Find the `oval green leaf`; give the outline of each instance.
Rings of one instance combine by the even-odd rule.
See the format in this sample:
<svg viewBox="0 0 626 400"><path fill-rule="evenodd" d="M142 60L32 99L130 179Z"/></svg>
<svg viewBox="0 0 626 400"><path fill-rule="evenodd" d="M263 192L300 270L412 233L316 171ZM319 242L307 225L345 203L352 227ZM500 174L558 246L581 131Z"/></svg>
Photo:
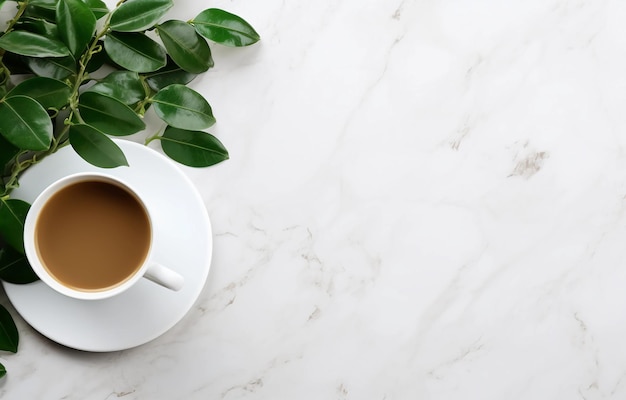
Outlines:
<svg viewBox="0 0 626 400"><path fill-rule="evenodd" d="M21 149L28 150L45 150L49 148L52 140L53 126L47 112L38 102L31 98L20 95L4 99L0 104L0 133L10 142Z"/></svg>
<svg viewBox="0 0 626 400"><path fill-rule="evenodd" d="M198 74L206 71L214 65L209 46L204 39L196 32L192 26L185 22L176 20L171 20L157 26L157 31L169 55L176 64L186 71L196 74Z"/></svg>
<svg viewBox="0 0 626 400"><path fill-rule="evenodd" d="M70 51L61 41L26 31L11 31L0 38L0 47L6 50L20 55L40 58L45 57L61 57L69 55Z"/></svg>
<svg viewBox="0 0 626 400"><path fill-rule="evenodd" d="M144 99L146 95L144 87L137 73L129 71L114 71L101 80L95 85L88 89L89 91L93 91L115 98L128 105L134 104Z"/></svg>
<svg viewBox="0 0 626 400"><path fill-rule="evenodd" d="M96 18L89 6L81 0L59 0L56 9L56 20L61 39L69 49L72 54L76 55L81 53L87 46L92 38L96 28Z"/></svg>
<svg viewBox="0 0 626 400"><path fill-rule="evenodd" d="M31 267L24 255L18 252L11 247L6 245L0 249L0 279L7 282L17 284L25 284L33 282L39 279Z"/></svg>
<svg viewBox="0 0 626 400"><path fill-rule="evenodd" d="M110 26L112 30L122 32L140 32L152 27L162 18L173 5L173 0L127 0L116 9L111 15Z"/></svg>
<svg viewBox="0 0 626 400"><path fill-rule="evenodd" d="M16 29L29 31L35 33L48 37L58 37L58 26L42 18L23 17L16 25Z"/></svg>
<svg viewBox="0 0 626 400"><path fill-rule="evenodd" d="M101 0L84 0L85 4L90 8L97 20L109 13L109 10L106 4Z"/></svg>
<svg viewBox="0 0 626 400"><path fill-rule="evenodd" d="M153 90L158 91L172 84L187 84L193 80L197 75L184 70L177 65L170 59L167 65L163 68L157 71L145 75L147 83Z"/></svg>
<svg viewBox="0 0 626 400"><path fill-rule="evenodd" d="M8 311L4 306L0 305L0 350L16 353L18 348L19 340L19 336L17 328L10 313Z"/></svg>
<svg viewBox="0 0 626 400"><path fill-rule="evenodd" d="M5 365L0 364L0 378L5 376L7 372L5 367L3 366Z"/></svg>
<svg viewBox="0 0 626 400"><path fill-rule="evenodd" d="M141 33L121 33L117 32L108 34L104 41L105 50L113 62L118 64L128 70L138 72L151 72L159 69L166 65L167 59L165 49L156 42L145 35Z"/></svg>
<svg viewBox="0 0 626 400"><path fill-rule="evenodd" d="M76 63L73 57L69 56L68 57L50 58L27 58L26 63L33 73L39 76L62 80L76 73Z"/></svg>
<svg viewBox="0 0 626 400"><path fill-rule="evenodd" d="M69 133L69 137L70 143L74 150L87 162L98 167L105 168L113 168L121 166L128 166L127 160L123 152L108 136L91 126L79 124L71 126Z"/></svg>
<svg viewBox="0 0 626 400"><path fill-rule="evenodd" d="M191 21L198 33L211 40L222 45L238 47L251 45L259 41L260 37L251 25L240 17L220 9L211 8L203 11Z"/></svg>
<svg viewBox="0 0 626 400"><path fill-rule="evenodd" d="M24 244L23 240L24 230L24 222L30 206L27 202L17 199L0 200L0 236L14 249L24 255Z"/></svg>
<svg viewBox="0 0 626 400"><path fill-rule="evenodd" d="M95 92L88 91L82 94L79 99L79 112L85 123L93 127L106 134L117 136L123 136L135 133L145 128L145 124L141 118L128 106L115 98Z"/></svg>
<svg viewBox="0 0 626 400"><path fill-rule="evenodd" d="M213 165L228 159L229 157L228 152L224 146L217 138L210 134L205 132L184 130L172 127L167 127L163 135L159 137L164 153L174 160L182 164L193 167L205 167Z"/></svg>
<svg viewBox="0 0 626 400"><path fill-rule="evenodd" d="M35 18L39 18L44 19L51 22L55 20L55 16L56 2L50 7L45 6L45 7L34 5L32 1L30 1L24 12L23 17Z"/></svg>
<svg viewBox="0 0 626 400"><path fill-rule="evenodd" d="M208 128L216 122L209 104L202 95L184 85L178 84L173 84L161 90L151 99L156 113L163 121L176 128L191 130L198 130Z"/></svg>
<svg viewBox="0 0 626 400"><path fill-rule="evenodd" d="M59 110L68 104L71 93L71 88L63 82L55 79L44 77L34 77L21 82L8 93L7 97L19 95L23 95L31 97L46 109L54 109Z"/></svg>

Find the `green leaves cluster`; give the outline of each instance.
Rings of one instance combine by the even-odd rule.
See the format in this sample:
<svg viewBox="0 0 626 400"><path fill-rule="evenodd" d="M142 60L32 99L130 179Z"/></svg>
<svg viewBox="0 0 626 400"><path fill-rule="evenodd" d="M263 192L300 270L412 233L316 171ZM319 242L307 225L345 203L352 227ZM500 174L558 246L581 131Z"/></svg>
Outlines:
<svg viewBox="0 0 626 400"><path fill-rule="evenodd" d="M11 191L18 186L21 173L65 145L70 145L87 162L102 168L112 168L127 165L126 156L110 137L131 135L146 129L143 116L150 107L163 122L163 129L150 135L146 142L159 141L165 154L177 162L194 167L207 167L228 159L228 151L216 137L205 131L216 122L211 106L201 94L186 85L197 76L214 66L210 45L215 44L239 47L254 44L260 39L258 33L243 18L219 9L206 9L189 21L167 19L166 14L173 6L173 0L121 0L112 10L101 0L14 0L15 15L0 34L0 279L14 283L28 283L36 279L23 253L23 223L30 204L11 198ZM7 350L5 337L13 338L10 315L0 308L0 350ZM5 10L10 1L0 0ZM0 376L5 372L0 364Z"/></svg>
<svg viewBox="0 0 626 400"><path fill-rule="evenodd" d="M149 139L167 141L164 152L178 162L199 167L212 165L228 158L228 152L216 137L204 131L215 123L211 107L201 94L186 86L198 74L205 72L214 65L208 40L227 46L245 46L258 42L259 36L249 24L239 17L219 9L206 9L189 21L163 20L173 5L172 0L126 0L110 11L101 0L32 0L16 3L17 15L0 39L0 136L4 141L0 155L0 166L4 166L0 193L8 193L16 184L17 175L31 163L22 164L24 156L36 151L40 159L68 142L85 161L101 167L109 168L128 164L122 152L108 136L128 136L145 129L143 115L151 105L166 125L165 130ZM13 84L15 76L29 77L17 85Z"/></svg>

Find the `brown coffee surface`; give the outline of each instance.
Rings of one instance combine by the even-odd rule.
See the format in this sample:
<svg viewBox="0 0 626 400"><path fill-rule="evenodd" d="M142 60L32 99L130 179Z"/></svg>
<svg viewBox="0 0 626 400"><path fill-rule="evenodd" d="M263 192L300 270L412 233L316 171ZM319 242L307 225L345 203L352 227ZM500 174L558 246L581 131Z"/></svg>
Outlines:
<svg viewBox="0 0 626 400"><path fill-rule="evenodd" d="M105 290L118 285L130 278L142 265L148 253L151 237L149 219L143 207L134 196L122 188L108 182L86 181L67 186L51 197L42 209L36 223L35 234L36 247L44 266L55 279L64 285L81 291L96 291Z"/></svg>

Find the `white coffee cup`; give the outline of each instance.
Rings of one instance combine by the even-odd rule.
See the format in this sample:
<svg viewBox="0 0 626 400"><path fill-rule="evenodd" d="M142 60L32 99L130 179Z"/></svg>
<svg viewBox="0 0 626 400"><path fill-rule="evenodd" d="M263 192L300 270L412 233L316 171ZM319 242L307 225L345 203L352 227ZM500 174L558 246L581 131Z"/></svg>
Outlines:
<svg viewBox="0 0 626 400"><path fill-rule="evenodd" d="M102 299L117 295L129 289L141 279L146 278L166 288L177 291L183 287L184 279L181 275L157 263L152 259L153 247L153 215L138 191L126 182L109 174L103 173L87 172L70 175L60 179L51 184L34 200L26 217L24 229L24 241L25 253L30 264L37 276L47 285L61 294L78 299L93 300ZM141 265L131 274L118 283L102 289L91 289L85 290L72 287L58 280L46 267L46 262L42 258L37 246L36 236L37 224L43 208L53 196L69 186L82 182L102 182L114 185L122 189L134 197L144 210L150 225L149 233L150 235L148 249ZM59 230L64 228L60 225Z"/></svg>

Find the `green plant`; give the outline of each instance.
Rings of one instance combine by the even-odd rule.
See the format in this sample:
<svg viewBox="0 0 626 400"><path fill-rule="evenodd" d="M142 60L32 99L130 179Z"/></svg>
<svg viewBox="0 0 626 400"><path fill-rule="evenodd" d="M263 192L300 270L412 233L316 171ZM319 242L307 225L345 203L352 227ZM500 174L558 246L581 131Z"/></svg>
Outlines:
<svg viewBox="0 0 626 400"><path fill-rule="evenodd" d="M227 46L248 46L260 40L257 32L242 18L219 9L206 9L189 21L164 20L174 0L121 0L111 11L102 0L24 0L15 2L15 15L0 34L0 279L14 283L28 283L37 279L24 256L23 243L23 223L29 208L29 203L11 197L11 191L17 187L22 172L68 144L87 162L107 169L128 164L122 151L109 136L126 136L145 130L144 113L151 107L164 124L164 129L150 135L145 142L160 141L163 152L175 161L194 167L206 167L228 159L228 152L217 138L204 130L216 123L211 107L203 96L186 85L195 77L214 65L208 41ZM13 319L4 307L0 306L0 350L16 352L19 338ZM7 373L0 364L0 377Z"/></svg>

